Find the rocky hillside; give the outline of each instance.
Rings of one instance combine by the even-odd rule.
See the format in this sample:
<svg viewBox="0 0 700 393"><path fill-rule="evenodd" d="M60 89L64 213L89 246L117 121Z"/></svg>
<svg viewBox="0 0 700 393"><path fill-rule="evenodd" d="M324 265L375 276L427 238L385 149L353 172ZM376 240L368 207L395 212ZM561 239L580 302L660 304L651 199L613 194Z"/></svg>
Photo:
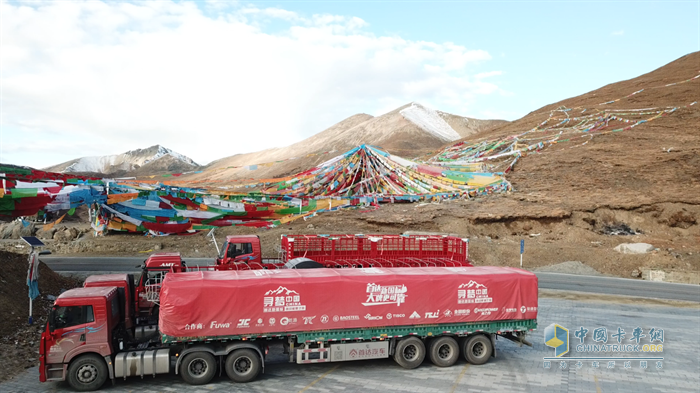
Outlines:
<svg viewBox="0 0 700 393"><path fill-rule="evenodd" d="M134 173L143 174L152 174L168 172L181 172L194 170L200 166L186 156L159 145L155 145L144 149L138 149L115 155L85 157L79 158L43 169L50 172L72 173L114 174L121 175Z"/></svg>

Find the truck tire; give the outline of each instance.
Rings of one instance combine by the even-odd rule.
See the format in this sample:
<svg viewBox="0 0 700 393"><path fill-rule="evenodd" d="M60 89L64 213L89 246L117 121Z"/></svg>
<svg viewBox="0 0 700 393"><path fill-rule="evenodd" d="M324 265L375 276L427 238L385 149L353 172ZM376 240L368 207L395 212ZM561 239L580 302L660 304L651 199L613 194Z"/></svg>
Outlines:
<svg viewBox="0 0 700 393"><path fill-rule="evenodd" d="M451 337L440 337L435 339L430 343L429 356L432 363L439 367L450 367L456 362L459 357L459 346L456 340Z"/></svg>
<svg viewBox="0 0 700 393"><path fill-rule="evenodd" d="M466 360L473 365L480 365L486 363L490 358L493 351L492 343L489 337L483 334L479 334L467 338L464 342L463 352Z"/></svg>
<svg viewBox="0 0 700 393"><path fill-rule="evenodd" d="M96 355L84 355L72 361L67 371L67 381L72 388L78 391L92 391L97 390L106 382L108 375L108 371L107 366L102 358Z"/></svg>
<svg viewBox="0 0 700 393"><path fill-rule="evenodd" d="M214 357L211 353L202 351L188 353L183 359L180 370L183 380L192 385L201 385L209 383L215 375L216 371L216 362Z"/></svg>
<svg viewBox="0 0 700 393"><path fill-rule="evenodd" d="M238 349L229 354L226 359L225 368L227 374L231 380L242 383L254 380L259 374L262 366L262 362L258 353L251 349Z"/></svg>
<svg viewBox="0 0 700 393"><path fill-rule="evenodd" d="M408 369L413 369L419 366L424 360L426 351L423 341L416 337L409 337L398 342L394 355L394 359L401 367Z"/></svg>

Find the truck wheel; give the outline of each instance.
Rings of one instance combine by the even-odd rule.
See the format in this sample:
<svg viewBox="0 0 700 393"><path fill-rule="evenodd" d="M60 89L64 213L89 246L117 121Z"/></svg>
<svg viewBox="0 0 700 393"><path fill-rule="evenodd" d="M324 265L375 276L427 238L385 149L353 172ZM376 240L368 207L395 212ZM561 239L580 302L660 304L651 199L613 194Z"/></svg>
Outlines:
<svg viewBox="0 0 700 393"><path fill-rule="evenodd" d="M459 356L459 346L456 340L451 337L441 337L433 340L430 345L429 354L430 359L433 364L440 367L450 367L456 362Z"/></svg>
<svg viewBox="0 0 700 393"><path fill-rule="evenodd" d="M401 367L408 369L412 369L418 367L424 360L426 351L424 344L418 337L409 337L398 342L395 350L394 359Z"/></svg>
<svg viewBox="0 0 700 393"><path fill-rule="evenodd" d="M465 344L463 350L465 358L468 362L474 365L480 365L486 363L489 359L493 351L492 343L488 336L481 334L479 334L474 336L470 337L465 340Z"/></svg>
<svg viewBox="0 0 700 393"><path fill-rule="evenodd" d="M251 349L237 349L227 356L225 367L226 372L230 379L236 382L248 382L254 380L258 375L262 366L260 357L258 353Z"/></svg>
<svg viewBox="0 0 700 393"><path fill-rule="evenodd" d="M180 367L180 371L183 379L188 383L194 385L201 385L209 383L215 375L216 371L216 362L214 356L208 352L200 351L187 354L184 358Z"/></svg>
<svg viewBox="0 0 700 393"><path fill-rule="evenodd" d="M84 355L74 360L68 368L68 372L67 379L70 386L74 389L80 391L91 391L98 390L104 384L107 379L108 375L107 367L103 359L95 355Z"/></svg>

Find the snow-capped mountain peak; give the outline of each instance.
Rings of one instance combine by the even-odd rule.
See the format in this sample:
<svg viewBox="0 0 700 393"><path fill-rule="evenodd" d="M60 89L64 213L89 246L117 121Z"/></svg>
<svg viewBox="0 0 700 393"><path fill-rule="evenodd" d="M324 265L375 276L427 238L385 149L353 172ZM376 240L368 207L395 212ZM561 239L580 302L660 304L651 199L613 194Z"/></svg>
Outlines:
<svg viewBox="0 0 700 393"><path fill-rule="evenodd" d="M178 162L185 165L185 167L198 167L198 164L188 157L160 145L155 145L145 149L138 149L115 155L83 157L45 169L50 171L68 173L85 172L109 174L121 171L128 172L144 166L166 157L171 157L171 161Z"/></svg>
<svg viewBox="0 0 700 393"><path fill-rule="evenodd" d="M442 118L438 112L425 106L412 101L411 105L401 110L400 113L405 119L415 124L423 130L447 142L455 141L462 137Z"/></svg>

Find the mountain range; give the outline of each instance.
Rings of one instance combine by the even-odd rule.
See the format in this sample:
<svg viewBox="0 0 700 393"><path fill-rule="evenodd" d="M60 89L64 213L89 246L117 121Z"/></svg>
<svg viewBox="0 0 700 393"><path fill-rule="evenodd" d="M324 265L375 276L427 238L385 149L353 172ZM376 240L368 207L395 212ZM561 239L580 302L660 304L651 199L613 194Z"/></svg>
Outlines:
<svg viewBox="0 0 700 393"><path fill-rule="evenodd" d="M611 110L624 118L626 113L650 113L645 117L651 117L663 110L679 107L677 112L629 131L588 137L589 143L571 141L554 145L545 151L522 160L508 176L515 189L528 191L528 200L561 204L563 209L602 206L629 206L633 203L680 202L696 201L700 192L700 127L693 102L700 100L698 72L700 52L694 52L639 77L607 85L579 96L568 98L535 110L515 121L472 119L430 109L414 101L377 117L366 114L353 115L306 139L286 147L270 149L222 158L202 168L186 157L158 145L113 156L80 158L48 168L52 172L70 171L131 174L136 176L204 170L203 173L181 176L180 180L230 180L240 178L273 178L299 173L361 144L377 145L393 154L409 158L417 157L428 158L440 149L461 141L471 143L508 137L533 129L550 117L555 108L586 108L586 115ZM228 168L286 160L297 157L283 163L260 167L253 171L242 168ZM211 171L205 169L222 167L228 169Z"/></svg>
<svg viewBox="0 0 700 393"><path fill-rule="evenodd" d="M505 120L479 120L434 110L418 103L412 102L380 116L375 117L367 114L358 114L351 116L312 136L289 146L230 156L216 160L202 167L184 155L159 145L115 155L95 157L82 157L43 169L54 172L89 173L108 175L131 176L144 176L165 173L194 171L198 169L236 167L284 160L295 157L300 158L281 165L259 168L253 173L244 169L234 168L208 173L186 176L181 179L211 178L216 179L233 179L243 177L277 177L305 170L332 157L327 155L307 155L335 150L339 154L363 144L380 146L393 154L408 157L414 157L433 151L447 143L478 133L495 126L506 124Z"/></svg>
<svg viewBox="0 0 700 393"><path fill-rule="evenodd" d="M289 161L284 164L257 168L254 172L243 169L229 169L218 171L213 175L209 173L190 176L190 179L206 178L211 179L230 179L251 177L262 178L280 177L300 172L308 169L346 151L363 144L376 145L395 155L411 158L431 152L450 142L480 133L490 128L507 124L506 120L482 120L464 117L431 109L416 102L412 102L380 116L375 117L367 114L356 114L308 138L287 147L268 149L253 153L239 154L214 161L206 167L211 168L221 168L271 162L297 157L297 159ZM307 156L311 154L336 150L337 154Z"/></svg>

